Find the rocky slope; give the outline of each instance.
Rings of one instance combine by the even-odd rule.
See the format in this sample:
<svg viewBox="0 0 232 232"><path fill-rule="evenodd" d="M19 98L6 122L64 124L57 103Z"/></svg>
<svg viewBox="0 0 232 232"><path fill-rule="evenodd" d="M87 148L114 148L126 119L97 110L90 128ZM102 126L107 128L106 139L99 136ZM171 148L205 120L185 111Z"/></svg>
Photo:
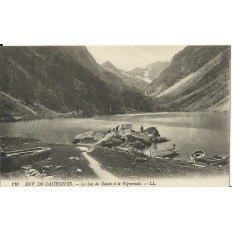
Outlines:
<svg viewBox="0 0 232 232"><path fill-rule="evenodd" d="M131 86L141 90L144 92L144 90L152 81L158 77L158 75L170 64L166 61L167 62L161 62L159 61L148 65L144 68L137 67L130 71L127 71L121 70L114 66L111 62L107 61L101 65L106 70L116 75L121 78L121 79L127 86Z"/></svg>
<svg viewBox="0 0 232 232"><path fill-rule="evenodd" d="M115 87L115 86L122 89L124 85L124 84L121 79L117 77L119 76L114 75L103 68L97 63L93 57L89 52L86 47L68 46L64 47L62 47L62 51L63 49L67 52L73 56L73 59L78 61L82 66L86 68L97 76L106 83Z"/></svg>
<svg viewBox="0 0 232 232"><path fill-rule="evenodd" d="M39 117L45 117L41 114L41 110L49 113L54 112L60 114L65 114L70 112L82 116L89 116L101 114L121 113L129 111L150 111L148 98L138 92L126 87L122 80L114 74L107 71L97 64L92 56L85 47L3 47L0 47L0 100L1 116L17 112L17 115L24 117L24 113L20 113L18 106L21 104L24 109L30 109L36 112ZM124 99L129 97L131 103Z"/></svg>
<svg viewBox="0 0 232 232"><path fill-rule="evenodd" d="M191 111L214 110L229 110L229 99L230 91L229 93L230 77L230 47L226 46L188 46L183 50L176 54L170 66L165 69L146 89L146 93L158 100L157 101L162 102L161 107L171 110L178 111Z"/></svg>
<svg viewBox="0 0 232 232"><path fill-rule="evenodd" d="M169 62L165 61L166 62L157 61L157 62L150 64L146 67L145 68L148 72L148 78L152 80L152 81L157 78L158 78L159 74L165 69L169 66Z"/></svg>

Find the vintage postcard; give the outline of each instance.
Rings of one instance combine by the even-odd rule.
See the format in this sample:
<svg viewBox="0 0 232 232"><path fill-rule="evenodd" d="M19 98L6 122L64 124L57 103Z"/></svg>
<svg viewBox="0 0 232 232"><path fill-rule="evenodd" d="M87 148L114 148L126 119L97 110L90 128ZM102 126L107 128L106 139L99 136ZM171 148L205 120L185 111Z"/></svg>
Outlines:
<svg viewBox="0 0 232 232"><path fill-rule="evenodd" d="M230 104L231 46L159 46L0 46L0 186L23 187L88 187L125 187L194 186L229 186L230 168Z"/></svg>

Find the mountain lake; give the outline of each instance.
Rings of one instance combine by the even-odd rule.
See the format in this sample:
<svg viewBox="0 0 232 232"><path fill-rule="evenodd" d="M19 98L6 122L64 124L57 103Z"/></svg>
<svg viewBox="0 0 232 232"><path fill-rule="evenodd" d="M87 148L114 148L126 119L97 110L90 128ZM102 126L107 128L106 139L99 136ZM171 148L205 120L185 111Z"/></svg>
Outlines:
<svg viewBox="0 0 232 232"><path fill-rule="evenodd" d="M97 131L106 131L111 128L113 128L122 123L132 123L133 125L132 129L138 130L143 124L144 128L151 127L156 127L162 137L165 137L171 141L154 145L154 143L151 148L144 150L145 154L149 155L151 149L163 150L164 149L171 148L175 143L179 150L180 157L179 155L178 159L185 160L189 160L189 155L197 150L204 150L206 155L219 154L229 154L230 114L226 112L184 112L182 113L177 112L173 113L152 113L130 114L107 116L97 116L93 118L65 119L52 119L6 123L0 123L0 136L6 136L17 137L36 138L48 142L67 144L71 144L76 135L90 130Z"/></svg>

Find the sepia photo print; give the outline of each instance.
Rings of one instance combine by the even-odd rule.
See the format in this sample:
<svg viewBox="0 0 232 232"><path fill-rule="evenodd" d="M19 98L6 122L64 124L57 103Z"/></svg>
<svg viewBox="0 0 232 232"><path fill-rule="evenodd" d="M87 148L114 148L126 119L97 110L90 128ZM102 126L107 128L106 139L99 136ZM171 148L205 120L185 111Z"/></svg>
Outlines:
<svg viewBox="0 0 232 232"><path fill-rule="evenodd" d="M96 186L101 187L112 186L123 187L196 186L229 186L230 140L230 77L231 47L219 45L212 46L159 46L0 46L0 183L2 187L9 186L52 187L56 186L79 187Z"/></svg>

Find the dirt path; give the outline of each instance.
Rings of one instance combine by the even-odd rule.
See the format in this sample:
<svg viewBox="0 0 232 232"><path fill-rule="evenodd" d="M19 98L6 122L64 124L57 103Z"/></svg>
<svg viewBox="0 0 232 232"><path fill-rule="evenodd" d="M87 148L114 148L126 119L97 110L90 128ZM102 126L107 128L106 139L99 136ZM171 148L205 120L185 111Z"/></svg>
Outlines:
<svg viewBox="0 0 232 232"><path fill-rule="evenodd" d="M84 147L78 146L78 150L79 148L82 152L82 155L89 161L90 165L89 165L93 170L98 177L103 180L113 181L117 181L120 179L109 172L102 168L100 164L87 153L95 148L91 147Z"/></svg>

